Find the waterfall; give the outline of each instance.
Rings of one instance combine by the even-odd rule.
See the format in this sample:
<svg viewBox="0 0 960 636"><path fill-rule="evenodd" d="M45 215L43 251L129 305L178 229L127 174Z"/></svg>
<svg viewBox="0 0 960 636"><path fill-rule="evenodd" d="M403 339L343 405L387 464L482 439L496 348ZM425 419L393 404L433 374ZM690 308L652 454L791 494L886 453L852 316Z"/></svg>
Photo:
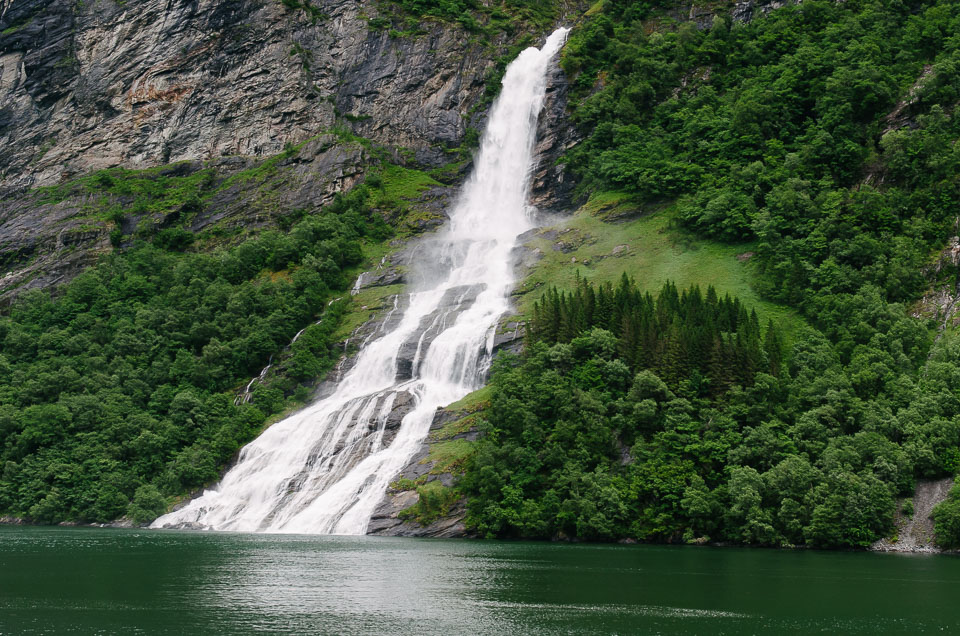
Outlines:
<svg viewBox="0 0 960 636"><path fill-rule="evenodd" d="M544 99L547 66L564 42L568 29L561 28L548 37L543 49L525 49L505 70L501 95L492 107L471 177L466 182L446 227L417 254L421 280L408 295L397 301L381 332L362 347L355 363L330 396L277 423L241 450L238 460L214 490L210 490L181 509L157 519L152 527L199 527L220 530L308 533L363 534L378 501L427 436L436 409L451 403L481 386L492 351L494 332L499 318L508 310L513 278L511 253L519 235L532 227L528 188L537 121Z"/></svg>

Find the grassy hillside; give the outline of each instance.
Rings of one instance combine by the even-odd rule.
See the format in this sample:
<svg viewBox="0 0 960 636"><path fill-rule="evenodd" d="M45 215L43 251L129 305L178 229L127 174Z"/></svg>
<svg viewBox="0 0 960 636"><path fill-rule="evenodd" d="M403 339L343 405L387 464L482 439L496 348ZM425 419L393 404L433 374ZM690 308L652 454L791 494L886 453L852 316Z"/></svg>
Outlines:
<svg viewBox="0 0 960 636"><path fill-rule="evenodd" d="M596 194L573 215L541 230L539 236L528 243L529 247L540 250L542 256L518 288L520 309L526 316L544 288L553 286L572 291L577 275L595 283L616 282L624 272L635 279L641 291L655 293L669 280L682 289L697 284L704 289L712 285L720 295L730 294L756 310L763 322L774 320L789 334L804 322L795 309L766 300L754 288L757 274L751 262L756 243L724 244L696 235L680 227L675 207L661 207L646 211L629 197L608 193Z"/></svg>

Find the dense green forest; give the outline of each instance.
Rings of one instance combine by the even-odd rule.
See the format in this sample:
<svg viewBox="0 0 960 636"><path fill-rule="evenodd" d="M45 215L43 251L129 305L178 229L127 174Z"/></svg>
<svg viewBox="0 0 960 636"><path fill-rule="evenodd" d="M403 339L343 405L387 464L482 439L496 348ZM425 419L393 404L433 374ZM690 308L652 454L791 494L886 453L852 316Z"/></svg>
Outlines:
<svg viewBox="0 0 960 636"><path fill-rule="evenodd" d="M382 238L387 230L379 217L370 215L366 187L360 187L314 214L303 215L288 232L268 231L213 252L187 251L195 235L179 227L161 230L150 239L114 252L66 285L55 299L48 291L26 292L0 320L0 511L47 524L66 520L107 522L127 514L136 521L150 520L166 509L168 499L212 482L237 449L260 432L266 417L284 408L286 398L306 399L305 385L330 367L340 355L331 338L343 312L343 303L330 303L331 296L349 284L342 270L359 262L363 237ZM256 384L252 402L235 404L237 391L304 328L267 383Z"/></svg>
<svg viewBox="0 0 960 636"><path fill-rule="evenodd" d="M960 95L960 13L956 2L804 2L739 25L719 15L707 30L665 19L662 5L611 0L571 36L562 65L574 79L574 118L587 138L567 155L583 194L612 190L632 196L641 208L674 207L683 226L705 236L752 246L757 288L770 300L800 308L809 323L784 350L760 346L754 322L720 325L709 311L696 317L664 295L622 319L583 320L585 287L572 297L549 291L535 313L526 355L498 365L485 439L463 484L470 498L470 524L484 535L501 536L712 540L776 545L865 546L891 531L897 496L910 495L915 479L955 474L960 465L960 343L951 331L935 342L932 326L908 316L907 307L931 284L923 272L956 229L960 197L960 123L954 115ZM936 512L938 540L947 546L960 543L960 496L956 491ZM708 348L735 340L747 365L718 366L725 356ZM939 272L943 282L955 282L957 271L949 265ZM639 294L622 285L613 297ZM656 338L644 337L644 315Z"/></svg>
<svg viewBox="0 0 960 636"><path fill-rule="evenodd" d="M581 177L584 191L612 189L628 192L644 202L674 200L686 225L727 241L757 238L762 291L772 299L802 307L825 331L842 338L831 315L857 291L874 285L888 301L912 300L925 284L920 271L932 247L941 246L954 231L960 194L960 149L955 144L960 124L952 115L960 94L960 13L955 2L902 3L884 0L838 3L814 1L784 8L746 24L733 24L718 16L710 29L699 31L688 23L647 35L644 19L650 16L649 4L611 0L603 4L603 12L572 36L563 62L580 95L573 115L589 136L569 154L569 167Z"/></svg>
<svg viewBox="0 0 960 636"><path fill-rule="evenodd" d="M843 365L833 345L817 330L803 330L786 360L782 358L781 338L771 324L761 331L755 316L734 300L693 289L680 293L670 284L654 300L625 279L614 289L581 284L576 294L548 293L536 310L525 355L498 360L482 442L461 485L470 496L470 525L487 536L718 540L749 543L864 547L891 529L896 495L911 493L915 476L937 476L955 471L960 463L959 370L953 362L931 363L920 382L907 371L894 378L895 390L885 391L876 374L890 355L878 326L897 332L896 351L925 354L929 334L921 324L884 304L877 295L850 317L879 345L862 347L873 363L864 367ZM954 360L960 341L937 352Z"/></svg>

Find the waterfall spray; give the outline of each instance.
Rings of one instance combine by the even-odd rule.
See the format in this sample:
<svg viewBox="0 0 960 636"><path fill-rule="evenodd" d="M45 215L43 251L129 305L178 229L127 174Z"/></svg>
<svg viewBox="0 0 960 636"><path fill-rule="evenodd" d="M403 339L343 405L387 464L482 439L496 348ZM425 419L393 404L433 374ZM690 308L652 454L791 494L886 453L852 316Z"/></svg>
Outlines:
<svg viewBox="0 0 960 636"><path fill-rule="evenodd" d="M526 201L538 115L543 104L548 63L564 43L568 29L558 29L547 40L543 49L527 48L506 68L501 95L493 105L471 176L466 183L447 224L420 261L423 283L403 301L402 317L391 325L390 331L367 343L332 395L273 425L241 451L237 462L217 486L183 508L155 520L153 527L198 527L226 530L328 534L364 534L372 512L389 485L421 445L437 408L452 403L480 386L492 352L494 329L509 306L508 295L514 283L511 254L518 236L532 227L531 211ZM390 444L383 443L392 411L398 403L411 405ZM400 350L412 347L416 352L407 371L400 372Z"/></svg>

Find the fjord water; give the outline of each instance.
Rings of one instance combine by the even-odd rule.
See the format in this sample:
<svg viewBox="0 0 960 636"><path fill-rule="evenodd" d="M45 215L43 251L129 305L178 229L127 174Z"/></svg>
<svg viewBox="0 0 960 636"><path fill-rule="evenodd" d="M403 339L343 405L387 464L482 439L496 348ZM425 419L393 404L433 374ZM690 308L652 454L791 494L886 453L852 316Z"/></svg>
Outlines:
<svg viewBox="0 0 960 636"><path fill-rule="evenodd" d="M758 634L806 633L881 634L957 633L960 629L960 559L954 557L752 549L495 542L307 535L144 531L76 528L0 528L0 634L88 633L211 634L258 633L339 634L622 634L649 633Z"/></svg>
<svg viewBox="0 0 960 636"><path fill-rule="evenodd" d="M513 281L511 253L519 235L533 226L527 196L537 119L543 103L548 65L565 41L567 29L562 28L550 35L542 49L528 48L506 68L501 94L492 108L473 170L443 232L418 253L416 266L422 283L397 305L401 317L384 323L386 333L362 346L358 358L333 395L276 424L242 450L236 465L228 471L218 486L184 508L156 520L154 527L189 526L226 530L309 533L362 534L385 490L423 441L437 407L452 403L480 386L490 357L497 320L509 309L508 297ZM415 406L403 419L395 438L385 444L385 428L391 411L400 399ZM398 353L413 346L416 350L408 377L399 372Z"/></svg>

